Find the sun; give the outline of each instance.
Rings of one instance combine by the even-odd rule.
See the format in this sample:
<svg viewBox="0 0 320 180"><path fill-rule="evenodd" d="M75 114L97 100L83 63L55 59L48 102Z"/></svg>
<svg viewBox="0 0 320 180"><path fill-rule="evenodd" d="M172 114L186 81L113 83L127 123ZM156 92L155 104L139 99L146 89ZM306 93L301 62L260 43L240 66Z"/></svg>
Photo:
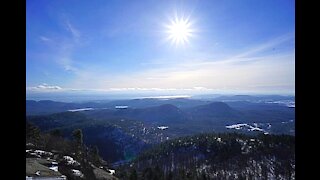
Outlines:
<svg viewBox="0 0 320 180"><path fill-rule="evenodd" d="M177 17L171 21L169 25L166 25L167 31L166 31L168 35L167 39L171 41L172 43L176 45L189 43L189 39L193 36L194 29L192 28L192 24L189 20L188 18L179 18Z"/></svg>

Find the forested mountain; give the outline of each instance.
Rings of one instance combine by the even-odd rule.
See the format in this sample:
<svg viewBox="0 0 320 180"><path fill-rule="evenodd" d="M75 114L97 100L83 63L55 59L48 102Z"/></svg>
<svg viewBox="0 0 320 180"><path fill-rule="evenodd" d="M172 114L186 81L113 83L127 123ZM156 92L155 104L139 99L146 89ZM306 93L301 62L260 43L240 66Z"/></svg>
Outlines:
<svg viewBox="0 0 320 180"><path fill-rule="evenodd" d="M83 112L90 117L99 119L116 118L114 117L122 118L126 118L140 120L140 121L152 123L153 122L161 124L162 123L172 124L177 123L187 122L188 117L187 116L182 110L173 105L169 104L166 104L158 106L143 108L137 108L133 109L131 108L115 110L109 110L111 109L93 111Z"/></svg>
<svg viewBox="0 0 320 180"><path fill-rule="evenodd" d="M241 112L234 109L225 103L221 102L212 102L212 103L204 105L194 107L187 110L186 111L188 112L189 116L192 120L196 121L199 123L207 124L208 123L218 125L222 125L239 122L245 120Z"/></svg>
<svg viewBox="0 0 320 180"><path fill-rule="evenodd" d="M85 115L78 112L65 112L56 114L37 116L28 116L26 121L34 124L39 127L42 131L47 132L54 130L59 130L63 136L67 139L71 139L72 132L76 129L82 129L84 136L83 140L85 144L95 146L99 148L101 156L106 160L110 162L127 159L135 155L141 151L147 144L141 139L134 137L134 133L130 133L128 128L134 126L136 122L134 121L126 121L126 125L121 128L115 124L111 123L114 120L106 121L99 121L86 117ZM118 119L114 121L121 121Z"/></svg>
<svg viewBox="0 0 320 180"><path fill-rule="evenodd" d="M47 100L36 101L32 100L26 100L26 111L28 115L32 115L47 114L68 111L68 110L84 108L105 109L105 108L112 109L116 106L123 105L127 106L131 108L145 108L163 105L166 104L171 104L181 109L185 109L192 108L198 106L209 104L213 102L224 102L228 103L233 102L246 102L254 106L259 105L271 104L276 105L286 105L290 103L294 102L294 96L276 96L272 95L264 96L250 96L246 95L228 96L221 96L210 98L210 95L208 95L203 99L181 98L170 98L166 99L164 98L160 99L154 98L128 99L130 100L101 100L97 101L77 102L70 103L64 102L59 102ZM235 106L241 108L243 104L240 106Z"/></svg>
<svg viewBox="0 0 320 180"><path fill-rule="evenodd" d="M123 179L130 179L135 174L140 179L233 179L295 179L295 140L293 136L283 135L268 135L250 136L238 134L214 134L203 134L192 136L183 137L167 141L156 146L140 154L130 165L119 167L117 176Z"/></svg>
<svg viewBox="0 0 320 180"><path fill-rule="evenodd" d="M27 116L27 121L32 122L45 132L56 129L60 129L66 138L70 138L70 134L74 129L81 128L86 137L83 141L87 144L98 146L103 158L112 162L130 159L141 152L145 148L151 145L179 137L201 133L212 132L236 132L254 135L262 133L269 134L287 134L294 135L295 131L294 124L294 108L290 108L272 103L254 103L246 101L235 101L231 102L212 102L187 108L180 108L172 104L165 104L157 106L152 106L144 108L135 108L129 107L118 109L114 108L98 108L90 110L68 111L52 114ZM49 101L37 102L58 105L65 108L89 108L83 104L71 103L60 103ZM176 99L175 102L190 102L186 99ZM128 105L120 103L116 105ZM156 101L153 99L146 102ZM127 100L130 101L143 101L137 100ZM168 102L168 100L162 100L161 101ZM27 102L32 103L32 101Z"/></svg>
<svg viewBox="0 0 320 180"><path fill-rule="evenodd" d="M27 101L27 110L36 115L26 115L27 122L36 125L40 129L26 132L28 136L41 130L44 134L45 142L37 146L52 153L51 149L60 148L65 151L71 147L67 141L74 141L73 131L80 129L83 136L83 144L90 149L94 147L99 151L100 157L109 163L109 166L117 167L115 176L121 179L219 179L263 179L267 177L273 179L287 179L294 178L294 136L288 136L295 134L295 109L288 106L282 102L220 101L208 101L179 98L170 100L149 99L100 102L72 103L62 103L50 101L43 101L39 102ZM50 113L44 110L54 105L53 110L59 113ZM59 132L59 140L52 136L52 132ZM36 153L34 149L28 153ZM38 163L30 160L30 164Z"/></svg>
<svg viewBox="0 0 320 180"><path fill-rule="evenodd" d="M89 107L97 109L114 109L115 106L124 105L128 106L131 108L145 108L164 105L167 104L171 104L180 108L188 108L200 105L208 104L210 101L203 100L189 99L183 98L165 99L161 99L146 98L142 99L121 100L105 101L99 101L79 102L75 103L59 102L47 100L36 101L32 100L26 100L26 110L28 115L35 115L48 114L53 113L62 112L74 109L86 108Z"/></svg>

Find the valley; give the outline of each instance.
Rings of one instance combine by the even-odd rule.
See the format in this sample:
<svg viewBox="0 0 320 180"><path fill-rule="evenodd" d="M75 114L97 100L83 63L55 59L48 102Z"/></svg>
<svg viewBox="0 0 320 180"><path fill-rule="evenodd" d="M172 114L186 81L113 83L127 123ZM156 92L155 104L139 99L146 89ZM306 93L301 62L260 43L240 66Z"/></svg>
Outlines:
<svg viewBox="0 0 320 180"><path fill-rule="evenodd" d="M42 132L47 133L57 130L59 130L64 138L71 140L72 138L71 134L76 129L81 129L83 134L83 143L90 147L97 147L99 150L99 155L121 174L116 173L117 177L127 177L122 174L124 169L132 169L133 165L138 172L142 172L146 170L140 167L154 166L140 159L144 153L149 152L153 148L160 146L165 146L170 142L179 142L186 138L193 139L185 142L186 146L197 144L197 146L186 147L182 152L192 151L203 145L195 140L207 133L211 137L218 133L223 133L218 136L232 136L242 145L240 154L248 154L249 150L253 146L242 146L248 144L247 140L239 140L238 137L242 137L254 139L265 136L269 137L286 136L294 138L295 130L294 115L294 109L280 103L275 103L237 100L231 101L220 101L185 99L180 99L160 100L154 99L124 100L102 104L93 102L82 104L74 104L59 102L53 102L49 101L43 106L44 101L34 102L27 101L27 121L40 128ZM200 153L196 150L195 154L189 156L187 152L185 157L180 157L176 161L180 162L186 166L184 160L192 157L192 159L196 158L195 164L200 164L196 168L189 165L187 169L195 169L194 174L200 174L206 172L206 176L211 177L215 177L222 174L212 174L214 171L210 165L203 160L208 159L207 155ZM169 160L164 160L159 164L162 164L161 173L163 170L163 176L168 176L168 169L181 165L166 164ZM253 161L261 164L261 166L267 162L271 161L269 156L266 156L261 159L247 159L248 163ZM58 111L50 114L43 110L48 108L55 109ZM208 149L208 153L216 151L216 146ZM230 174L235 171L228 168L223 171ZM244 177L248 177L244 170L241 170ZM150 101L155 102L156 105L149 106ZM172 168L171 173L180 171L180 169L174 170ZM137 168L135 162L139 162Z"/></svg>

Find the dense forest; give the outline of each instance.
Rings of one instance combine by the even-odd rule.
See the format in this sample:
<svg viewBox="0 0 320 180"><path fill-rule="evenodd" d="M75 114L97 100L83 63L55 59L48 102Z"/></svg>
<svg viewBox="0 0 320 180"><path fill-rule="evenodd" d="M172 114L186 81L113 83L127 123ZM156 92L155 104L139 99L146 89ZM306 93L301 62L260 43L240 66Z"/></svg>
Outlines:
<svg viewBox="0 0 320 180"><path fill-rule="evenodd" d="M154 179L193 179L295 179L295 140L293 136L285 135L269 135L249 136L241 134L231 133L216 134L210 133L178 138L161 143L142 153L131 163L121 167L117 170L117 174L120 179L143 179L147 180Z"/></svg>
<svg viewBox="0 0 320 180"><path fill-rule="evenodd" d="M98 148L93 146L88 146L83 143L83 135L81 129L76 129L72 132L71 139L65 139L62 135L61 131L57 129L44 133L38 128L27 121L26 125L27 159L33 158L36 156L35 152L40 149L45 152L53 152L55 156L44 156L40 158L51 158L59 162L59 172L64 175L69 179L97 179L97 169L104 171L105 176L101 179L143 179L147 180L158 179L243 179L295 179L295 140L294 136L286 135L266 135L262 134L253 136L235 133L206 133L189 136L180 137L157 144L141 152L138 156L134 157L131 161L127 161L122 164L112 164L107 162L100 157ZM66 156L73 157L79 165L70 164L63 159ZM82 174L82 176L76 176L71 170L78 169ZM110 169L111 167L116 170L111 176Z"/></svg>

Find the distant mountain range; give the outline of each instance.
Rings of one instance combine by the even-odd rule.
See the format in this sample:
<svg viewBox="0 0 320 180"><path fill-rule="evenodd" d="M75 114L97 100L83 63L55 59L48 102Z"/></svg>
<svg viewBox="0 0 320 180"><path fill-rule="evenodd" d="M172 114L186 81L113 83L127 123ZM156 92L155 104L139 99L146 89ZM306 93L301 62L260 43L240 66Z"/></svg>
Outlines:
<svg viewBox="0 0 320 180"><path fill-rule="evenodd" d="M142 99L105 102L69 103L49 101L26 101L27 113L27 121L31 122L44 131L50 131L56 129L62 130L66 136L71 133L74 129L79 128L83 130L86 144L98 146L101 152L103 158L112 162L123 160L128 160L150 145L155 144L179 137L201 133L220 132L236 132L254 135L259 134L295 134L295 109L280 103L270 103L270 97L264 101L255 102L239 100L237 101L214 101L187 99L183 98L163 100L164 99ZM275 102L281 101L277 98ZM124 108L115 108L119 106Z"/></svg>
<svg viewBox="0 0 320 180"><path fill-rule="evenodd" d="M164 99L150 98L138 99L120 100L106 101L108 100L93 101L78 103L73 103L59 102L47 100L36 101L32 100L26 100L26 109L27 115L47 114L68 111L68 110L86 108L96 108L94 109L105 108L113 109L117 106L127 106L131 108L143 108L162 105L167 104L171 104L181 109L191 108L197 106L208 104L212 102L238 102L240 101L256 103L272 103L284 105L294 102L294 96L280 96L276 95L256 96L243 95L229 96L214 96L211 99L209 95L202 99L184 98L172 98Z"/></svg>

